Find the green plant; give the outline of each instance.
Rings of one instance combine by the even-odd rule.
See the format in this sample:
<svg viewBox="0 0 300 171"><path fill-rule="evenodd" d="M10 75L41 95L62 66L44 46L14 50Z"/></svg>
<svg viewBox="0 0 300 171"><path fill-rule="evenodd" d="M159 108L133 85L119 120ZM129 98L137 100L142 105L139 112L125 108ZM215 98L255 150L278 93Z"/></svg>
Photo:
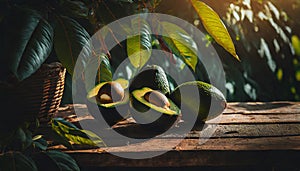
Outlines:
<svg viewBox="0 0 300 171"><path fill-rule="evenodd" d="M118 64L122 60L123 56L113 56L110 50L104 48L105 54L96 54L87 46L90 36L103 26L119 18L132 14L138 13L155 12L155 9L160 5L160 0L70 0L1 0L0 25L0 40L2 43L0 49L1 58L0 69L0 77L1 91L13 90L13 87L32 75L49 57L56 56L72 76L75 64L81 51L86 58L93 56L97 59L105 56L109 56L109 62L101 63L97 79L95 82L112 81L112 75ZM184 65L196 73L200 62L196 54L194 52L198 49L192 49L194 42L193 38L183 29L174 24L166 22L161 22L161 28L166 36L159 36L151 33L148 22L141 20L133 20L131 24L127 26L129 33L143 30L139 36L129 37L124 44L126 48L122 49L136 71L140 70L148 61L152 53L151 49L156 48L165 50L174 54L177 60L183 61ZM0 136L5 138L1 140L1 148L3 148L0 161L5 161L8 155L11 158L18 158L29 167L36 169L33 165L31 159L25 159L23 153L15 152L6 153L8 149L22 152L35 144L45 150L44 146L32 140L32 135L29 127L36 116L32 116L30 119L21 117L22 119L16 125L13 120L9 120L5 124L13 123L8 133L4 131ZM191 5L207 31L213 39L237 59L239 59L237 55L232 41L227 31L219 17L211 8L201 1L195 0L188 0L185 5ZM69 141L76 143L86 143L94 145L95 141L89 141L86 137L95 137L98 143L103 142L96 135L88 136L90 133L76 128L62 121L54 120L52 125L56 133L64 138L62 141L65 145L70 147ZM57 163L57 159L61 159L64 153L57 157L58 152L43 152L37 156L56 162L56 167L65 168L67 163L74 163L67 157L65 158L71 162L65 162ZM5 146L14 139L18 148ZM178 34L167 34L171 30L175 30ZM23 115L17 110L13 116ZM86 64L89 60L80 62ZM101 42L103 47L106 45ZM43 165L38 164L38 167Z"/></svg>
<svg viewBox="0 0 300 171"><path fill-rule="evenodd" d="M80 171L79 167L76 162L72 157L65 153L61 151L57 150L48 150L49 143L45 140L43 135L37 134L36 136L35 130L30 122L24 122L23 124L17 127L12 129L9 133L0 132L0 170L20 171L23 170L29 171L40 170L69 170ZM53 136L49 139L49 135L45 135L48 137L47 140L53 141L52 144L62 144L68 148L72 149L74 144L87 145L93 147L106 146L100 137L99 137L94 133L90 131L77 128L76 126L65 120L61 118L53 118L51 122L53 131L48 132Z"/></svg>
<svg viewBox="0 0 300 171"><path fill-rule="evenodd" d="M78 1L66 0L21 1L9 0L1 3L5 5L4 11L1 17L1 42L7 42L4 47L1 47L1 56L6 62L0 63L3 65L0 80L6 82L18 82L30 76L44 62L51 52L55 52L59 59L67 69L70 74L73 74L74 65L81 50L86 57L90 57L93 52L86 46L91 35L104 25L118 18L132 14L150 11L155 13L155 8L159 5L160 1L156 0L140 1L120 0L112 1L76 0ZM157 46L173 53L187 64L191 68L195 71L198 60L197 55L190 49L193 39L187 34L185 30L174 24L166 22L161 22L161 26L166 36L170 30L176 30L177 34L171 34L167 37L162 37L152 36L147 22L139 20L132 22L127 31L132 32L139 31L139 28L143 28L144 32L139 36L132 37L127 39L126 44L127 54L133 66L137 68L142 68L149 58L151 54L152 45L154 41L159 40ZM238 60L234 46L230 37L227 31L219 17L211 8L201 1L197 0L186 1L186 5L191 5L201 20L204 27L216 42L222 46ZM148 49L146 53L140 54L142 49ZM186 45L175 40L182 40L188 44ZM114 55L110 58L117 58ZM17 22L21 18L22 22Z"/></svg>
<svg viewBox="0 0 300 171"><path fill-rule="evenodd" d="M5 137L1 137L0 148L1 146L0 155L0 170L21 171L21 170L32 171L43 170L49 167L53 170L80 170L75 160L68 155L60 151L56 150L51 151L47 150L48 143L43 137L42 135L37 135L33 137L33 133L29 126L30 126L29 122L24 124L14 129L9 135ZM2 132L0 136L4 136Z"/></svg>

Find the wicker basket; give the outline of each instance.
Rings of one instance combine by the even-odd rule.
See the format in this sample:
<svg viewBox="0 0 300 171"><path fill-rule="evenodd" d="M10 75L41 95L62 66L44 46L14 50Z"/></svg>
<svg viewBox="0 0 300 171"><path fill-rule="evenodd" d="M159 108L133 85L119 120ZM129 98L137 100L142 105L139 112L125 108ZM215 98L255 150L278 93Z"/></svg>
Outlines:
<svg viewBox="0 0 300 171"><path fill-rule="evenodd" d="M43 64L40 69L31 76L25 80L18 86L21 92L18 92L23 99L25 104L24 107L24 113L29 113L35 115L37 115L41 123L48 122L57 111L61 102L62 97L64 88L64 84L66 69L62 67L61 63L55 62L50 64Z"/></svg>

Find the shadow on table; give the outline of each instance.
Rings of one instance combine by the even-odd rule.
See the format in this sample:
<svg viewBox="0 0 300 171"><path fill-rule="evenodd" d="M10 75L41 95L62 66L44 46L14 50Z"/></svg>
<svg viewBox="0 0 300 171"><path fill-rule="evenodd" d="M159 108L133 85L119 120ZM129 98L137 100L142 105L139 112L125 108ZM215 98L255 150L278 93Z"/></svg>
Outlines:
<svg viewBox="0 0 300 171"><path fill-rule="evenodd" d="M237 108L241 108L245 109L249 111L262 110L267 110L279 108L291 106L294 104L287 102L265 102L263 103L239 103L232 105L232 107Z"/></svg>

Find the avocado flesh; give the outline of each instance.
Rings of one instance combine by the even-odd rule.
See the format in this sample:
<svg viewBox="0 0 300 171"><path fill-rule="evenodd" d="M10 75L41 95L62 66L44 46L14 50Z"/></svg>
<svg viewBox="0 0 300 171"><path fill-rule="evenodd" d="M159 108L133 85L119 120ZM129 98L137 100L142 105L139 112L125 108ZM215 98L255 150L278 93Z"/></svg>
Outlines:
<svg viewBox="0 0 300 171"><path fill-rule="evenodd" d="M192 82L187 82L180 85L171 93L170 97L174 102L177 106L181 106L183 117L184 121L190 115L196 115L197 119L196 118L196 123L203 123L207 120L212 119L216 117L222 113L226 107L226 100L222 92L215 87L210 84L204 82L198 81L190 81ZM199 94L194 94L197 93Z"/></svg>
<svg viewBox="0 0 300 171"><path fill-rule="evenodd" d="M132 92L131 101L131 107L132 105L131 114L132 116L137 122L139 124L146 128L149 128L155 130L158 134L162 133L171 127L175 122L180 114L180 110L176 105L171 99L168 99L170 103L170 109L166 109L155 105L150 103L146 100L145 101L144 95L148 92L152 91L152 89L147 87L144 87L144 88L136 90Z"/></svg>
<svg viewBox="0 0 300 171"><path fill-rule="evenodd" d="M128 81L124 79L117 79L116 82L120 83L123 88L125 89L124 98L120 101L118 101L111 103L102 104L96 100L96 97L100 88L108 82L103 82L97 85L91 90L89 92L87 95L87 106L89 111L93 116L96 119L102 119L99 115L97 111L99 110L102 116L110 127L114 125L118 122L125 119L123 116L128 115L129 107L129 95L127 87L128 87ZM124 113L120 114L119 111L123 111L127 113ZM93 105L96 104L98 105Z"/></svg>
<svg viewBox="0 0 300 171"><path fill-rule="evenodd" d="M126 103L128 103L129 99L128 90L125 89L128 87L128 81L124 79L116 79L118 80L114 80L122 85L121 86L126 90L123 91L125 91L124 95L125 94L124 98L120 101L118 101L111 103L101 104L101 103L97 101L95 97L96 97L100 88L108 82L103 82L99 84L92 89L91 89L87 95L87 99L92 102L95 103L96 103L100 106L108 108L110 107L114 107L116 105L120 105Z"/></svg>
<svg viewBox="0 0 300 171"><path fill-rule="evenodd" d="M130 85L129 90L131 92L135 90L140 89L144 87L148 87L154 90L158 90L162 92L164 94L169 94L170 92L169 83L166 75L164 71L160 66L154 65L148 65L139 73L134 77Z"/></svg>
<svg viewBox="0 0 300 171"><path fill-rule="evenodd" d="M133 91L132 93L132 97L133 99L138 101L140 105L135 105L135 103L133 103L135 109L137 109L141 111L146 111L150 109L150 108L164 114L171 115L178 115L179 109L175 104L176 103L173 103L171 99L168 99L170 103L170 109L166 109L155 105L148 102L144 97L147 92L151 92L152 90L151 88L145 87L144 88L137 90Z"/></svg>

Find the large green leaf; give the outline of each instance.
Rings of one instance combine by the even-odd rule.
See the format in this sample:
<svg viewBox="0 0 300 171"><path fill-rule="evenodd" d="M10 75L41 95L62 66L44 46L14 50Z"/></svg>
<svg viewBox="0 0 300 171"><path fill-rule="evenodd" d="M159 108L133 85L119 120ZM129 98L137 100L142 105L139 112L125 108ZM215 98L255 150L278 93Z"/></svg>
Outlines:
<svg viewBox="0 0 300 171"><path fill-rule="evenodd" d="M237 54L232 40L224 24L216 12L206 4L204 2L197 0L191 0L191 2L196 11L200 18L204 27L210 35L214 38L216 42L220 45L234 57L238 60L239 60L239 58Z"/></svg>
<svg viewBox="0 0 300 171"><path fill-rule="evenodd" d="M105 54L102 54L98 55L92 55L87 63L87 67L85 69L85 78L86 82L94 82L96 83L88 86L92 86L90 87L86 87L88 92L89 91L93 88L94 88L94 85L96 85L102 82L105 82L112 81L112 75L111 66L108 58ZM95 73L94 69L95 69L98 68L96 75L93 73Z"/></svg>
<svg viewBox="0 0 300 171"><path fill-rule="evenodd" d="M142 68L150 58L152 52L152 48L151 41L152 43L151 31L150 27L146 20L141 17L138 17L133 19L131 23L132 35L127 38L127 54L132 65L136 68Z"/></svg>
<svg viewBox="0 0 300 171"><path fill-rule="evenodd" d="M46 59L49 55L52 49L53 35L53 30L51 26L38 14L34 11L26 9L16 8L11 10L9 15L5 17L1 23L0 30L0 40L1 44L0 49L1 58L0 67L0 82L9 83L15 83L24 80L36 71Z"/></svg>
<svg viewBox="0 0 300 171"><path fill-rule="evenodd" d="M82 55L87 58L90 56L90 48L89 39L90 37L86 30L82 27L79 23L72 19L64 16L58 16L57 18L56 16L57 22L57 24L55 28L54 43L54 47L58 58L70 74L73 75L74 68L78 58L79 54ZM88 61L86 60L81 60L82 64L81 66L84 67L85 65L84 61Z"/></svg>
<svg viewBox="0 0 300 171"><path fill-rule="evenodd" d="M54 159L45 153L48 153L44 151L41 152L35 153L34 152L31 156L34 161L35 162L37 167L39 171L45 170L46 171L50 171L61 170L58 164L55 159Z"/></svg>
<svg viewBox="0 0 300 171"><path fill-rule="evenodd" d="M180 57L183 61L195 71L195 67L196 67L198 61L197 52L198 51L196 43L194 41L185 30L174 24L167 22L160 22L160 26L162 30L162 34L167 36L162 37L163 41L172 52L173 53Z"/></svg>
<svg viewBox="0 0 300 171"><path fill-rule="evenodd" d="M20 128L17 128L11 140L8 145L8 148L11 148L15 150L24 150L31 145L33 141L32 138L32 134L28 129L23 127L18 127Z"/></svg>
<svg viewBox="0 0 300 171"><path fill-rule="evenodd" d="M98 136L92 132L87 130L81 130L71 123L61 118L56 118L52 119L52 128L56 133L70 141L76 144L84 144L94 146L106 146L102 139Z"/></svg>
<svg viewBox="0 0 300 171"><path fill-rule="evenodd" d="M98 80L100 80L100 82L96 82L96 84L101 82L105 82L112 81L112 73L110 63L108 57L106 55L102 54L103 55L100 55L99 59L101 63L99 68L98 71Z"/></svg>
<svg viewBox="0 0 300 171"><path fill-rule="evenodd" d="M62 12L66 15L71 16L78 18L87 18L88 16L89 8L83 2L74 0L62 0L60 4L61 8L62 8Z"/></svg>
<svg viewBox="0 0 300 171"><path fill-rule="evenodd" d="M56 162L60 168L60 170L66 171L70 170L71 171L80 171L80 169L76 162L72 157L65 153L59 151L53 150L49 151L47 151L46 154L51 158L56 161Z"/></svg>
<svg viewBox="0 0 300 171"><path fill-rule="evenodd" d="M53 171L57 170L64 171L79 171L80 169L75 160L69 155L60 151L55 150L51 150L49 151L41 152L33 154L33 158L36 163L38 170L49 170Z"/></svg>
<svg viewBox="0 0 300 171"><path fill-rule="evenodd" d="M0 154L0 170L3 171L37 171L37 168L35 164L31 159L19 152L6 152L8 153Z"/></svg>
<svg viewBox="0 0 300 171"><path fill-rule="evenodd" d="M299 56L300 56L300 40L298 36L297 35L293 35L291 38L292 46L294 49L296 55Z"/></svg>

